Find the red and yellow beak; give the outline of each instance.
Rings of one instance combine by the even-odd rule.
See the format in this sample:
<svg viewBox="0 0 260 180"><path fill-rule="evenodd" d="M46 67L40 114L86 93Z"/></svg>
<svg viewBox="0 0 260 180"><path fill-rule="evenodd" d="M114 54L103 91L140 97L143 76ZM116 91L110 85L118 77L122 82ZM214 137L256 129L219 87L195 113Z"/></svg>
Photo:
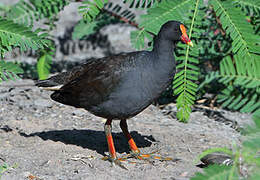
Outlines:
<svg viewBox="0 0 260 180"><path fill-rule="evenodd" d="M191 41L188 37L187 32L186 34L186 29L182 23L180 26L180 27L182 34L181 39L184 43L189 45L189 46L193 47L193 43Z"/></svg>

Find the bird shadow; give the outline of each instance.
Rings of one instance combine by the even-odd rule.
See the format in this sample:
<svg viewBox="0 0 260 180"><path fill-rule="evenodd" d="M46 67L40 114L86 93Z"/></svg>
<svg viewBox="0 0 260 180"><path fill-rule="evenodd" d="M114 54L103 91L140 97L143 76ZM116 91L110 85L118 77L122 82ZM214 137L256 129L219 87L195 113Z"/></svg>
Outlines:
<svg viewBox="0 0 260 180"><path fill-rule="evenodd" d="M27 134L23 132L19 132L20 135L24 137L32 137L37 136L44 140L51 140L57 142L63 142L64 144L68 144L80 146L84 148L91 149L104 156L106 151L107 152L108 152L107 141L106 143L105 133L102 131L88 130L78 130L75 129L71 130L57 130L38 132ZM148 136L142 135L136 131L131 131L131 135L135 141L138 147L142 148L145 147L150 147L154 141L155 143L156 141L152 135ZM125 153L123 152L129 153L129 147L123 133L112 133L113 138L116 150L119 153Z"/></svg>

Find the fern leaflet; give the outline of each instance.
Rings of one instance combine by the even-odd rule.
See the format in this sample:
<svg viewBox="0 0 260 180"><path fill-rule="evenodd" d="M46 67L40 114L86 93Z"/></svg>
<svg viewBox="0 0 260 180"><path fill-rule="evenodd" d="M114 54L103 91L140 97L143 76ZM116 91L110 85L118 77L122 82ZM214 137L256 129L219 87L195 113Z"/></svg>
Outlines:
<svg viewBox="0 0 260 180"><path fill-rule="evenodd" d="M260 41L260 37L255 35L253 29L250 25L245 19L245 16L236 16L242 12L237 8L235 7L233 3L229 1L224 1L224 2L217 0L213 0L209 2L213 5L213 6L217 16L219 16L223 28L231 37L233 41L232 44L232 51L242 57L251 60L254 58L251 55L251 53L258 53L260 50L260 45L258 45L255 43Z"/></svg>
<svg viewBox="0 0 260 180"><path fill-rule="evenodd" d="M31 48L34 50L41 49L48 46L50 42L49 40L45 39L46 35L47 34L43 34L39 35L38 36L39 30L35 31L36 32L31 31L31 29L25 26L17 24L10 20L0 19L0 50L1 56L5 56L3 55L8 51L10 51L12 47L20 47L21 50L24 51Z"/></svg>
<svg viewBox="0 0 260 180"><path fill-rule="evenodd" d="M198 86L194 81L198 80L198 70L200 69L195 65L199 63L196 57L198 56L198 49L195 44L195 47L191 49L190 48L189 46L184 47L185 51L186 52L182 52L186 55L183 57L184 56L177 57L177 61L182 61L181 63L177 65L176 70L180 69L180 70L176 75L173 83L174 95L178 95L177 102L177 117L180 121L187 122L189 118L191 111L191 106L194 104L196 93ZM199 8L202 2L200 0L196 0L196 2L194 6L194 12L190 15L192 19L188 24L190 25L189 32L189 38L191 38L191 34L193 31L195 20L196 19ZM187 20L185 24L187 25Z"/></svg>
<svg viewBox="0 0 260 180"><path fill-rule="evenodd" d="M100 13L100 11L108 1L109 0L94 0L94 2L88 1L84 1L82 2L83 6L81 6L78 8L79 12L83 14L83 18L87 21L90 22Z"/></svg>
<svg viewBox="0 0 260 180"><path fill-rule="evenodd" d="M156 0L124 0L123 3L128 3L130 8L148 8L152 6L153 5L159 1Z"/></svg>
<svg viewBox="0 0 260 180"><path fill-rule="evenodd" d="M19 79L19 76L16 75L19 74L23 73L23 70L19 67L20 66L12 62L6 62L2 60L0 60L0 82L4 81L8 81L10 79L12 80Z"/></svg>
<svg viewBox="0 0 260 180"><path fill-rule="evenodd" d="M52 62L52 58L53 52L51 51L42 51L37 63L37 69L38 75L40 80L44 80L44 79L48 78L48 77L50 70Z"/></svg>
<svg viewBox="0 0 260 180"><path fill-rule="evenodd" d="M82 19L74 28L74 30L72 36L72 37L74 40L83 38L85 36L90 34L94 32L94 28L96 28L97 24L97 22L95 21L91 21L93 22L85 23Z"/></svg>
<svg viewBox="0 0 260 180"><path fill-rule="evenodd" d="M249 15L253 15L260 16L260 1L250 0L236 0L235 3L240 6L241 6L242 10L246 11L248 14Z"/></svg>

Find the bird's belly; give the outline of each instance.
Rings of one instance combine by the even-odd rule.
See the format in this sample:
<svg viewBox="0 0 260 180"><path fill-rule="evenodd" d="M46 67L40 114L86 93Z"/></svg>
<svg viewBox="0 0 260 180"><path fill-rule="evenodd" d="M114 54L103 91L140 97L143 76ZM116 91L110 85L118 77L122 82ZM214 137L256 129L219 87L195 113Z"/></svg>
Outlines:
<svg viewBox="0 0 260 180"><path fill-rule="evenodd" d="M89 109L93 114L106 118L115 119L126 119L132 117L136 115L142 111L148 106L157 98L159 97L162 92L166 89L171 81L171 79L165 79L164 81L160 80L156 81L157 80L146 79L140 83L132 81L127 81L114 92L110 94L108 99L102 103Z"/></svg>
<svg viewBox="0 0 260 180"><path fill-rule="evenodd" d="M143 92L131 91L130 91L123 93L123 97L118 94L116 94L116 96L111 95L109 99L101 104L91 108L90 111L94 114L105 118L118 119L126 119L134 116L139 113L152 103L153 99L152 97L148 95Z"/></svg>

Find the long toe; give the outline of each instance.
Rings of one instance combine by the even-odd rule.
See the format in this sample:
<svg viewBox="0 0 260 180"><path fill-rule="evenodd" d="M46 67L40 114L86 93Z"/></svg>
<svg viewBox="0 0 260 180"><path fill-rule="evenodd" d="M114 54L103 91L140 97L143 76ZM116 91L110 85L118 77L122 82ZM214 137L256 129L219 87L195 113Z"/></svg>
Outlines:
<svg viewBox="0 0 260 180"><path fill-rule="evenodd" d="M153 160L168 161L174 160L172 159L174 158L166 157L155 155L155 153L159 152L157 151L147 154L143 154L139 152L132 151L128 157L128 158L132 157L140 160L146 160L150 162Z"/></svg>
<svg viewBox="0 0 260 180"><path fill-rule="evenodd" d="M115 166L116 165L126 170L129 170L121 163L127 160L125 159L127 158L113 158L109 156L106 156L102 158L102 160L109 161L111 162L112 166Z"/></svg>

